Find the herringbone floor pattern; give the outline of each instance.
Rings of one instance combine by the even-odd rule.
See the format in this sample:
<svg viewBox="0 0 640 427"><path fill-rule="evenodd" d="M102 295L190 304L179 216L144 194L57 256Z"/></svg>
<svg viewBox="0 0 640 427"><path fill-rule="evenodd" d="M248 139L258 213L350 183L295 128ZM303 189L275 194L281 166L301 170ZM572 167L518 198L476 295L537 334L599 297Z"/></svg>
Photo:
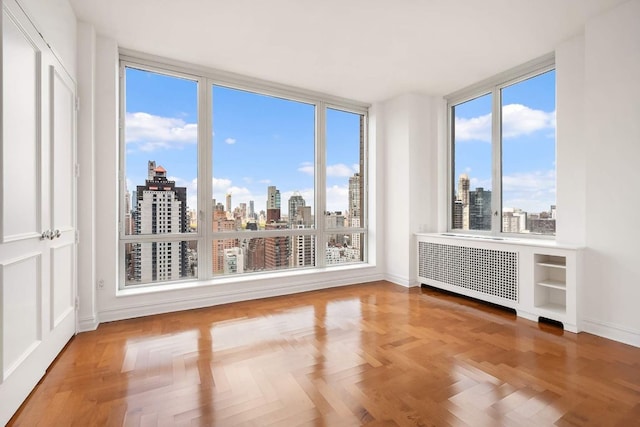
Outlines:
<svg viewBox="0 0 640 427"><path fill-rule="evenodd" d="M380 282L103 324L94 332L78 334L67 347L9 425L36 426L190 426L194 425L245 426L619 426L640 425L640 349L585 334L564 333L558 329L515 318L512 314L429 289L408 289Z"/></svg>

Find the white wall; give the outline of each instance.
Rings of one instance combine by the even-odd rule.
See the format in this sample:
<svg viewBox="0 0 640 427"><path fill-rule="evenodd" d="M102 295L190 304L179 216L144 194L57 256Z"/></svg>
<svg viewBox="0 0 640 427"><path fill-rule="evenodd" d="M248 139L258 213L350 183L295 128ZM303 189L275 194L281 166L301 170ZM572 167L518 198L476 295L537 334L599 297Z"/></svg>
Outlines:
<svg viewBox="0 0 640 427"><path fill-rule="evenodd" d="M586 147L584 127L584 91L585 87L584 36L581 34L560 45L556 50L556 97L558 122L556 131L557 139L557 195L556 202L558 207L556 240L560 243L579 246L583 246L586 242Z"/></svg>
<svg viewBox="0 0 640 427"><path fill-rule="evenodd" d="M639 313L640 291L640 230L636 219L640 206L637 188L640 156L640 24L640 0L632 0L589 22L585 29L585 85L584 96L585 110L586 198L586 238L584 300L584 327L588 331L640 346L640 317Z"/></svg>
<svg viewBox="0 0 640 427"><path fill-rule="evenodd" d="M77 190L78 222L77 226L80 233L78 248L78 288L79 308L78 317L79 331L90 330L97 328L97 311L95 289L95 191L95 176L94 157L95 135L95 97L96 37L93 27L84 23L78 23L78 95L81 107L78 113L77 160L80 167L80 173Z"/></svg>
<svg viewBox="0 0 640 427"><path fill-rule="evenodd" d="M384 146L385 172L384 190L385 204L384 210L385 224L385 275L388 280L406 286L417 286L416 244L413 237L414 233L436 231L438 220L438 150L441 104L438 98L415 94L406 94L387 101L379 105L383 117L384 127L382 134L382 142Z"/></svg>
<svg viewBox="0 0 640 427"><path fill-rule="evenodd" d="M75 78L76 74L76 18L74 13L68 0L17 0L43 36L70 75Z"/></svg>

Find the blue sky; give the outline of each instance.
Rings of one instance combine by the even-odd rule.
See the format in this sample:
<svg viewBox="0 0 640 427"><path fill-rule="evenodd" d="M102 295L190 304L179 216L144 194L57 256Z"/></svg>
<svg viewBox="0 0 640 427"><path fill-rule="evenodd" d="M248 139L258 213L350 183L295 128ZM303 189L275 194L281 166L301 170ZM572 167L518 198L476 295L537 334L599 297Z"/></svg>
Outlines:
<svg viewBox="0 0 640 427"><path fill-rule="evenodd" d="M256 212L265 209L268 185L274 185L281 191L283 215L287 213L287 200L295 192L300 192L309 206L314 206L314 148L315 128L314 109L312 105L216 86L213 90L213 198L224 203L226 193L232 193L232 207L254 200ZM147 161L154 160L168 171L169 177L188 189L190 209L196 209L197 166L197 84L193 81L128 68L126 75L126 166L127 186L131 192L146 179ZM346 210L348 203L348 179L358 170L359 154L359 115L335 110L327 110L327 210Z"/></svg>
<svg viewBox="0 0 640 427"><path fill-rule="evenodd" d="M502 92L503 118L503 147L502 151L503 183L503 208L520 208L528 212L548 211L551 204L555 204L555 129L556 125L555 112L555 70L505 88ZM455 149L455 187L460 173L467 173L471 180L471 190L480 187L491 189L491 93L459 105L455 109L456 132Z"/></svg>

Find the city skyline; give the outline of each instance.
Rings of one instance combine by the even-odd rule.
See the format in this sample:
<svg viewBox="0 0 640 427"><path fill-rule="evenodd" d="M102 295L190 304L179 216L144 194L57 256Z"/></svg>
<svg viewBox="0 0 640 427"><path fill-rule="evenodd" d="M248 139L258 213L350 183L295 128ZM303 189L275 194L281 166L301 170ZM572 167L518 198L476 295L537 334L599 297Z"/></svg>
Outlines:
<svg viewBox="0 0 640 427"><path fill-rule="evenodd" d="M213 155L212 198L223 201L227 194L231 194L235 205L253 200L255 212L266 211L264 189L270 185L278 185L284 201L297 192L304 197L308 205L315 206L314 176L315 172L315 107L312 105L219 86L213 86ZM169 171L169 178L188 190L188 209L197 209L197 140L198 134L197 111L197 85L196 81L126 67L125 158L126 187L129 192L143 179L147 160L153 158ZM348 178L356 172L360 172L360 115L327 108L326 149L327 154L326 211L346 211L348 198Z"/></svg>

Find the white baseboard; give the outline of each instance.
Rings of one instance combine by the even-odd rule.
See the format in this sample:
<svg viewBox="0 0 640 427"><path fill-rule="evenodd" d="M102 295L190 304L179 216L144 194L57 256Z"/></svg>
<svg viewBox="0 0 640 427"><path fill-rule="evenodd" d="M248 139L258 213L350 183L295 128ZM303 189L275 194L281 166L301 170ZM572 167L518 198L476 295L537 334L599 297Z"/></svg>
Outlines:
<svg viewBox="0 0 640 427"><path fill-rule="evenodd" d="M92 317L83 318L79 319L77 327L77 331L78 333L91 331L96 330L100 323L96 317L92 316Z"/></svg>
<svg viewBox="0 0 640 427"><path fill-rule="evenodd" d="M184 297L178 300L159 302L147 305L132 306L103 310L99 312L100 322L108 322L171 312L201 308L223 304L292 294L370 282L384 280L384 276L380 274L373 274L343 281L326 281L310 282L270 288L256 287L237 289L232 292L217 294L206 298L198 297Z"/></svg>
<svg viewBox="0 0 640 427"><path fill-rule="evenodd" d="M395 284L397 284L406 287L415 287L420 286L420 283L416 280L418 279L410 279L405 277L392 274L385 274L384 279Z"/></svg>
<svg viewBox="0 0 640 427"><path fill-rule="evenodd" d="M640 331L619 325L590 319L583 319L581 325L581 329L586 332L619 342L637 347L640 347Z"/></svg>

